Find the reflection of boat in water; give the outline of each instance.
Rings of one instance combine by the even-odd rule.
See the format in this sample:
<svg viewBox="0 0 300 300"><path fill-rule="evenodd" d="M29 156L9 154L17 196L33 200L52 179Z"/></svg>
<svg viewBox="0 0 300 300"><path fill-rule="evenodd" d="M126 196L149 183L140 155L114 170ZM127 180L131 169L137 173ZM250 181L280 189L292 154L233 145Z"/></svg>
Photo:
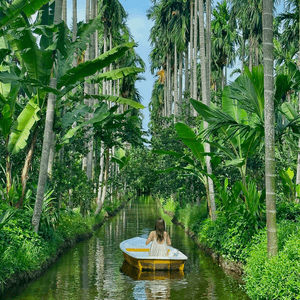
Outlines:
<svg viewBox="0 0 300 300"><path fill-rule="evenodd" d="M124 261L121 270L123 273L135 280L154 280L175 279L181 279L185 276L183 270L179 270L171 271L165 270L145 271L140 270L136 268L131 265L125 260Z"/></svg>
<svg viewBox="0 0 300 300"><path fill-rule="evenodd" d="M165 257L154 257L149 255L150 244L145 246L146 239L137 237L124 241L120 243L120 247L123 252L124 257L127 262L134 267L140 270L168 270L172 271L175 270L179 270L183 271L185 261L188 258L183 253L172 247L168 246L169 255Z"/></svg>

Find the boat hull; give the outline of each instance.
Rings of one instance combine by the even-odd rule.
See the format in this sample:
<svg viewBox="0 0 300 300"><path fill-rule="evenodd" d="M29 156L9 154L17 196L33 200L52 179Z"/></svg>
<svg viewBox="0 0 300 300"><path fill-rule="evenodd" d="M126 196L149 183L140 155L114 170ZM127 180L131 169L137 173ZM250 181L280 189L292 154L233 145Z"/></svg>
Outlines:
<svg viewBox="0 0 300 300"><path fill-rule="evenodd" d="M154 270L152 271L159 270L167 270L171 271L176 270L183 271L184 267L185 260L177 260L157 259L143 259L135 258L123 252L123 255L126 262L127 262L134 267L140 270Z"/></svg>
<svg viewBox="0 0 300 300"><path fill-rule="evenodd" d="M121 270L123 273L135 280L155 280L176 279L182 279L184 276L184 271L177 270L173 271L159 270L152 271L154 270L140 270L134 267L125 260L124 259L123 264Z"/></svg>
<svg viewBox="0 0 300 300"><path fill-rule="evenodd" d="M159 257L153 256L149 256L150 245L145 245L146 239L140 237L137 237L124 241L120 243L120 249L122 250L125 261L129 264L135 268L139 270L149 270L153 271L157 270L166 271L183 271L185 261L187 260L187 256L173 247L168 246L168 256L163 256Z"/></svg>

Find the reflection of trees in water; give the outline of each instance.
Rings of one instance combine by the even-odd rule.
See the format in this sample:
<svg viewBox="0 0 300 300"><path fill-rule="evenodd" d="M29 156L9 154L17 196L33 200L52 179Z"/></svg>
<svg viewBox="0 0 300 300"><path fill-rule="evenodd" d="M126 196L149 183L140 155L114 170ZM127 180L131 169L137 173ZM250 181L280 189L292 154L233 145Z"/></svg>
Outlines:
<svg viewBox="0 0 300 300"><path fill-rule="evenodd" d="M135 275L130 277L119 271L124 258L119 246L120 241L137 236L146 235L153 229L157 217L161 216L160 208L153 202L142 199L128 203L125 209L99 229L90 240L81 243L64 255L57 264L52 267L45 275L29 286L19 299L32 299L32 294L38 299L128 299L206 299L247 300L247 296L239 290L236 282L224 275L224 271L215 264L212 259L199 250L194 242L184 233L183 229L171 223L167 225L167 229L172 239L173 246L179 249L189 257L186 263L184 274L178 274L178 277L171 277L177 275L173 272L162 274L158 272L139 273L137 269Z"/></svg>

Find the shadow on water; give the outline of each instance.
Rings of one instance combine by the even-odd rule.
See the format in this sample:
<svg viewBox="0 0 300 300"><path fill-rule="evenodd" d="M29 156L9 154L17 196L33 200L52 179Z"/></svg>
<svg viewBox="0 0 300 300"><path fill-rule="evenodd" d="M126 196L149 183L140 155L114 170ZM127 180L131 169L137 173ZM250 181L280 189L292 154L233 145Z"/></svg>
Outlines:
<svg viewBox="0 0 300 300"><path fill-rule="evenodd" d="M167 216L163 214L155 202L151 198L141 197L130 203L113 218L108 221L104 226L97 230L91 239L78 244L64 255L41 277L25 287L19 287L19 291L12 296L7 296L6 299L91 299L181 299L206 299L243 300L249 299L239 286L238 282L228 275L203 252L199 250L196 244L184 233L183 229L173 224ZM173 247L177 248L188 256L184 272L140 272L124 262L123 254L118 245L124 240L138 236L146 238L154 226L156 219L161 216L165 218Z"/></svg>

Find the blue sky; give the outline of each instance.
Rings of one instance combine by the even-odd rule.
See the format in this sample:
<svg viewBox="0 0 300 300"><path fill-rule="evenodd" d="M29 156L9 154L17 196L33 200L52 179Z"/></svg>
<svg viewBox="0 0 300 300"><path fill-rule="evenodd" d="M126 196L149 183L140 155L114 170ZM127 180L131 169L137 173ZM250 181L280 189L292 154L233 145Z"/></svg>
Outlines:
<svg viewBox="0 0 300 300"><path fill-rule="evenodd" d="M149 57L150 51L149 36L150 30L152 26L152 22L147 19L146 14L147 9L149 9L152 4L151 4L150 0L119 0L128 14L128 19L127 23L135 40L138 44L136 50L146 64L146 72L143 74L146 80L141 82L136 83L139 90L143 98L142 104L147 107L143 111L144 118L143 121L143 129L146 130L148 129L148 124L150 120L149 115L148 105L150 101L152 89L154 82L154 78L150 71ZM85 0L78 0L78 21L85 20ZM71 20L72 8L72 1L68 0L68 23L70 24ZM282 4L277 7L280 12L282 9ZM228 69L228 76L229 76L233 69ZM228 78L228 80L232 81L236 78ZM238 62L235 68L240 67Z"/></svg>

